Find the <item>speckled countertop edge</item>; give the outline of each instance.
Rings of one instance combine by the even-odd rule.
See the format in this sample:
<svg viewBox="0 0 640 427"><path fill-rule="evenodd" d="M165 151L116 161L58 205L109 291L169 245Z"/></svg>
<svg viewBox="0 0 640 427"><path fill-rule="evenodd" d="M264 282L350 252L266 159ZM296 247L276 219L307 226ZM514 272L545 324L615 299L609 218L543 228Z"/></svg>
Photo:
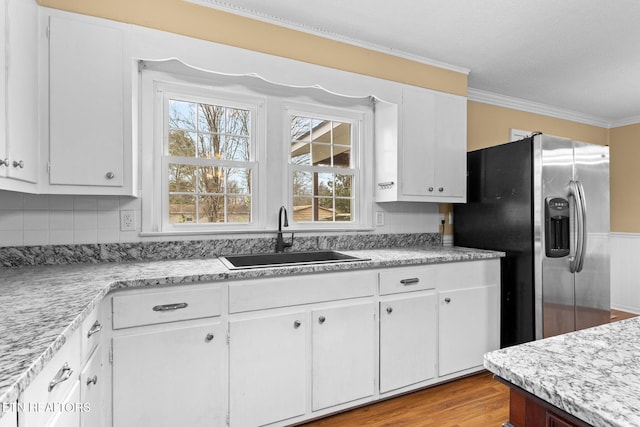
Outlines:
<svg viewBox="0 0 640 427"><path fill-rule="evenodd" d="M15 401L47 363L85 319L109 292L117 289L163 285L177 285L202 282L255 278L281 275L341 271L500 258L505 254L501 252L455 247L436 246L425 248L407 248L340 251L369 260L345 263L234 270L227 269L217 258L98 264L82 264L16 268L5 270L0 285L0 304L6 311L0 319L0 418L2 414L3 404Z"/></svg>
<svg viewBox="0 0 640 427"><path fill-rule="evenodd" d="M617 427L640 426L640 317L630 319L523 344L487 353L484 360L485 368L507 381L592 425L602 427Z"/></svg>

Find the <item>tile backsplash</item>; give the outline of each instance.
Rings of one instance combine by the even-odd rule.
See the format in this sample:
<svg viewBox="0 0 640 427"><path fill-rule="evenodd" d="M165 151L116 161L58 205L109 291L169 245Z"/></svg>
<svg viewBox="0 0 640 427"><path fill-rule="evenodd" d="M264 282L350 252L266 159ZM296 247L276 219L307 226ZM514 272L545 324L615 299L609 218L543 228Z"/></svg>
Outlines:
<svg viewBox="0 0 640 427"><path fill-rule="evenodd" d="M18 246L111 243L132 242L139 241L139 230L120 232L120 210L130 210L135 212L136 218L140 218L141 200L130 197L105 196L39 195L0 191L0 246Z"/></svg>

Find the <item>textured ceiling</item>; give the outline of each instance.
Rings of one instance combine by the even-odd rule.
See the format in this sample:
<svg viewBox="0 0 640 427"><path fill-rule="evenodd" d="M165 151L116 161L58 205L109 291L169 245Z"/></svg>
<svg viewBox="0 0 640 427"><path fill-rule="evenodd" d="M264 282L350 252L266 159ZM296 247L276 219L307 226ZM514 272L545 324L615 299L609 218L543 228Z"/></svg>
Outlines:
<svg viewBox="0 0 640 427"><path fill-rule="evenodd" d="M278 24L380 50L470 70L469 87L473 89L568 111L613 125L640 122L640 0L449 0L207 0L200 0L218 8Z"/></svg>

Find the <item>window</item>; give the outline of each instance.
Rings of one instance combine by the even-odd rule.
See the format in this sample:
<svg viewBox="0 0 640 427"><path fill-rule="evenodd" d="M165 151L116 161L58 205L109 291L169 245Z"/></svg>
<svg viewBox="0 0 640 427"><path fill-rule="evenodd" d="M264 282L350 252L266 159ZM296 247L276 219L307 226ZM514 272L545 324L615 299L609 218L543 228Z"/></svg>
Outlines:
<svg viewBox="0 0 640 427"><path fill-rule="evenodd" d="M335 223L354 222L357 218L357 201L359 174L356 154L362 119L344 116L330 116L316 112L300 112L291 110L288 115L289 135L290 194L292 199L293 221L299 223L318 223L322 222Z"/></svg>
<svg viewBox="0 0 640 427"><path fill-rule="evenodd" d="M345 97L314 88L302 88L277 85L252 77L230 76L184 69L178 64L148 63L141 67L139 124L142 146L141 200L142 234L201 234L273 232L277 226L277 212L282 204L288 208L290 230L358 230L371 227L372 168L363 167L371 157L371 144L362 142L373 138L372 101L367 97Z"/></svg>
<svg viewBox="0 0 640 427"><path fill-rule="evenodd" d="M253 128L256 115L256 105L244 105L228 100L190 96L184 93L167 92L163 95L164 147L162 167L165 228L195 225L252 224L255 214L254 179L256 175L257 164L254 159L255 143Z"/></svg>

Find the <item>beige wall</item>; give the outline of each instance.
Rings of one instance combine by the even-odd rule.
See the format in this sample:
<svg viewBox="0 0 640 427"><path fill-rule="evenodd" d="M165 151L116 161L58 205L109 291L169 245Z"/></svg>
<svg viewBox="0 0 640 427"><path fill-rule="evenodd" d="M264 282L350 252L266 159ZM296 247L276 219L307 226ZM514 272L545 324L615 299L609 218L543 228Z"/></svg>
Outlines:
<svg viewBox="0 0 640 427"><path fill-rule="evenodd" d="M611 203L612 207L611 218L611 230L617 232L640 233L640 169L639 165L640 155L640 123L616 128L610 130L611 178Z"/></svg>
<svg viewBox="0 0 640 427"><path fill-rule="evenodd" d="M361 48L197 5L181 0L37 0L43 6L130 23L256 51L385 79L467 96L467 75ZM612 232L640 232L640 176L640 169L637 165L640 154L640 125L627 126L611 130L531 113L469 101L468 106L468 149L473 150L509 141L510 128L535 131L603 145L611 144L611 174ZM440 210L447 212L452 208L445 204ZM452 230L447 226L447 235Z"/></svg>
<svg viewBox="0 0 640 427"><path fill-rule="evenodd" d="M611 164L610 180L611 196L611 232L640 233L640 169L637 164L640 157L640 124L608 129L511 109L470 101L468 105L468 149L473 150L509 141L510 128L542 132L552 135L570 138L576 140L610 146Z"/></svg>
<svg viewBox="0 0 640 427"><path fill-rule="evenodd" d="M608 129L574 122L542 115L515 110L477 102L468 101L468 150L474 150L510 141L510 128L528 131L539 131L546 134L563 137L585 142L603 145L607 145L609 136Z"/></svg>
<svg viewBox="0 0 640 427"><path fill-rule="evenodd" d="M467 75L377 52L258 21L180 0L38 0L39 5L129 23L279 56L385 79L466 96L467 92Z"/></svg>

